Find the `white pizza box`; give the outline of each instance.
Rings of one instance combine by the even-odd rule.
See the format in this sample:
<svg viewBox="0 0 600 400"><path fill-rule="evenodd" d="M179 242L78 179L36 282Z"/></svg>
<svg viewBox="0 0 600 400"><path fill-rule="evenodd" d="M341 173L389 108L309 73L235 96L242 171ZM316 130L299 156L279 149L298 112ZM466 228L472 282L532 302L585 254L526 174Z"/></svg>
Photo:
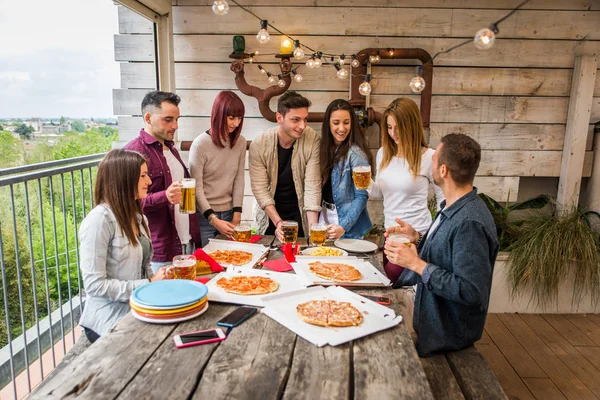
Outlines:
<svg viewBox="0 0 600 400"><path fill-rule="evenodd" d="M355 257L328 257L325 259L322 257L312 257L305 256L301 257L296 257L296 262L290 264L296 273L300 276L303 282L308 283L307 286L314 285L320 285L329 286L331 285L365 287L385 287L391 285L391 281L373 265L369 262ZM352 266L361 272L362 278L356 281L344 282L336 282L322 278L314 274L310 270L309 264L316 261L324 263L344 263Z"/></svg>
<svg viewBox="0 0 600 400"><path fill-rule="evenodd" d="M263 298L264 307L262 312L303 338L319 347L327 345L336 346L398 325L402 320L402 316L396 316L393 310L369 300L344 288L337 286L325 288L320 285L300 290L286 293L268 295ZM349 302L363 314L363 321L359 326L343 327L323 327L307 323L299 315L296 310L297 305L310 300L333 300Z"/></svg>
<svg viewBox="0 0 600 400"><path fill-rule="evenodd" d="M207 253L217 250L237 250L252 253L252 257L251 261L241 266L236 266L234 267L249 268L253 268L265 255L269 251L269 247L259 244L254 244L241 242L237 242L232 240L223 240L210 238L208 243L205 247L201 248ZM233 267L233 265L224 263L219 263L225 268Z"/></svg>
<svg viewBox="0 0 600 400"><path fill-rule="evenodd" d="M209 301L264 307L262 299L266 296L300 290L305 287L295 274L283 273L266 270L262 270L233 267L225 271L218 274L207 283ZM269 294L253 295L241 295L227 292L217 286L216 282L223 277L239 276L257 276L268 277L276 281L280 285L277 291Z"/></svg>

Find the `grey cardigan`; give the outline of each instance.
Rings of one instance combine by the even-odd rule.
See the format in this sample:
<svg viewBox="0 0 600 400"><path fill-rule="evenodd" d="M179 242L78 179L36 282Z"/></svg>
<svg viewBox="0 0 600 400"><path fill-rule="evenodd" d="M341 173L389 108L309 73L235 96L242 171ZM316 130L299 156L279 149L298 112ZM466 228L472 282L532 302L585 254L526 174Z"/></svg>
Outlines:
<svg viewBox="0 0 600 400"><path fill-rule="evenodd" d="M498 251L498 243L495 225L492 216L474 189L445 209L445 200L437 217L442 219L430 238L427 232L419 246L419 256L428 263L422 276L407 269L402 274L393 288L417 284L414 313L414 328L418 335L417 350L420 356L425 357L440 352L457 350L470 346L481 337L488 309L494 264Z"/></svg>
<svg viewBox="0 0 600 400"><path fill-rule="evenodd" d="M121 231L114 215L108 205L102 204L95 207L83 220L79 230L80 252L80 266L86 297L84 309L80 319L80 325L92 330L100 335L106 334L129 310L129 299L134 289L149 282L149 279L142 279L142 261L143 257L141 245L133 246L128 239ZM152 272L149 264L143 267L146 268L146 276L152 277ZM147 236L142 228L140 215L140 233Z"/></svg>

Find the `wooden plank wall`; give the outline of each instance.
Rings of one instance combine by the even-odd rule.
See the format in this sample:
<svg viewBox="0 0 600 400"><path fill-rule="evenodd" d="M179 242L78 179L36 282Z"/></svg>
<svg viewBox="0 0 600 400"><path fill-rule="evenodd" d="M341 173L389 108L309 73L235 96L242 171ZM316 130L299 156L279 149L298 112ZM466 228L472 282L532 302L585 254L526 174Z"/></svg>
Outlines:
<svg viewBox="0 0 600 400"><path fill-rule="evenodd" d="M442 136L451 132L463 132L477 139L484 149L477 184L481 190L500 200L516 199L522 177L559 177L574 59L580 53L600 53L600 0L534 0L499 26L500 33L492 50L479 51L471 44L441 56L435 60L431 120L431 145L436 145ZM327 52L351 54L368 47L397 48L423 48L431 54L444 50L472 36L478 30L504 15L521 0L493 0L485 3L475 0L390 1L386 0L297 0L293 1L241 0L242 4L280 29L313 48ZM278 53L279 37L271 30L270 44L260 46L255 38L260 22L231 3L227 16L219 17L211 12L212 0L173 0L176 87L182 98L179 140L192 140L209 126L210 109L217 93L224 89L237 90L230 67L233 35L245 35L247 52ZM115 58L121 65L121 88L114 90L114 109L119 118L120 141L126 142L137 135L142 124L139 107L144 93L155 87L152 28L150 23L127 9L119 7L119 35L115 35ZM381 111L395 97L408 96L420 102L410 91L408 85L416 62L396 60L373 65L371 106ZM312 111L324 111L331 99L348 98L349 80L337 80L332 65L317 69L299 68L305 80L301 83L293 82L291 88L313 100ZM243 135L249 140L273 125L261 117L255 100L239 93L247 108ZM246 78L252 84L266 88L267 82L256 66L246 64ZM600 77L594 85L591 124L600 120ZM590 124L583 176L590 176L592 169L592 125ZM275 57L263 56L258 59L268 72L277 73L278 66ZM379 131L374 127L369 130L371 147L376 151ZM248 219L253 196L247 187L244 217ZM531 196L539 179L528 179L525 192Z"/></svg>

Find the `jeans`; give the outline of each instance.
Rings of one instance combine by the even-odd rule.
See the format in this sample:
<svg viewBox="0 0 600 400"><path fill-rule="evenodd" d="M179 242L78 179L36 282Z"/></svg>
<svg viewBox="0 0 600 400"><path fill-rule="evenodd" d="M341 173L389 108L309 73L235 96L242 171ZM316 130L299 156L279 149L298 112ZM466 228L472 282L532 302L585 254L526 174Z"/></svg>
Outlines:
<svg viewBox="0 0 600 400"><path fill-rule="evenodd" d="M153 272L154 273L155 273L162 267L173 264L172 263L172 261L160 262L151 261L151 268ZM181 254L184 255L188 255L193 254L194 250L195 250L194 246L191 241L187 243L182 245L182 250Z"/></svg>
<svg viewBox="0 0 600 400"><path fill-rule="evenodd" d="M209 238L215 238L220 232L216 228L209 224L207 218L201 213L199 213L200 233L201 231L202 248L208 244ZM232 222L233 216L233 210L229 210L221 212L214 212L215 215L220 219L228 222Z"/></svg>

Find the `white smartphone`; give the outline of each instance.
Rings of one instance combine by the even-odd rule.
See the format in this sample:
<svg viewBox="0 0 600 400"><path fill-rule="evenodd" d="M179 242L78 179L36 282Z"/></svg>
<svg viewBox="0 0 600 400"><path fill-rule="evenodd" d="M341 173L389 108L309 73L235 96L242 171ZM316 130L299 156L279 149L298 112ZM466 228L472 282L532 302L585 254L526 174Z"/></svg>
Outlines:
<svg viewBox="0 0 600 400"><path fill-rule="evenodd" d="M221 341L226 339L225 333L219 328L210 329L201 331L191 332L176 335L172 338L177 348L183 348L193 346Z"/></svg>

